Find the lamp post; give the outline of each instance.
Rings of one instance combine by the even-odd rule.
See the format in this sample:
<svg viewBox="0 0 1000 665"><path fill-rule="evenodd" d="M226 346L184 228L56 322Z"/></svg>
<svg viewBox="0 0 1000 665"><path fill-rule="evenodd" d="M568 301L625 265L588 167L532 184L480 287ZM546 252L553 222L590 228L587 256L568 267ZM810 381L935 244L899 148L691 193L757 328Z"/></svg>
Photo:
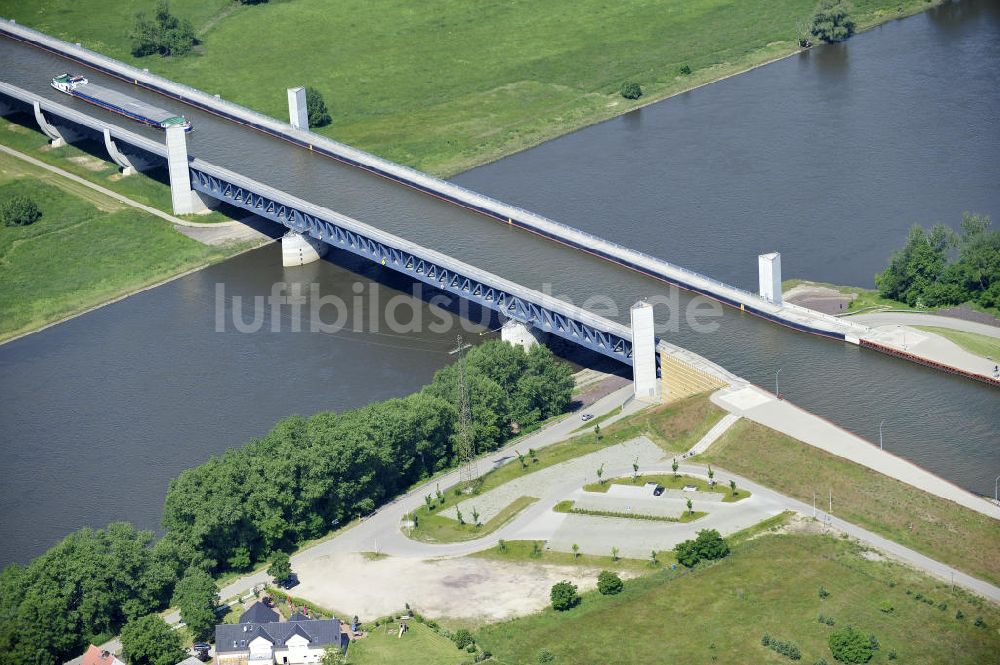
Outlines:
<svg viewBox="0 0 1000 665"><path fill-rule="evenodd" d="M879 432L880 450L883 450L883 427L885 422L884 418L880 423L879 428Z"/></svg>
<svg viewBox="0 0 1000 665"><path fill-rule="evenodd" d="M779 384L779 378L778 376L782 370L780 367L775 373L775 387L776 385L775 393L779 400L781 399L780 395Z"/></svg>
<svg viewBox="0 0 1000 665"><path fill-rule="evenodd" d="M999 503L1000 503L1000 497L998 497L998 486L1000 486L1000 477L999 475L995 481L995 501Z"/></svg>

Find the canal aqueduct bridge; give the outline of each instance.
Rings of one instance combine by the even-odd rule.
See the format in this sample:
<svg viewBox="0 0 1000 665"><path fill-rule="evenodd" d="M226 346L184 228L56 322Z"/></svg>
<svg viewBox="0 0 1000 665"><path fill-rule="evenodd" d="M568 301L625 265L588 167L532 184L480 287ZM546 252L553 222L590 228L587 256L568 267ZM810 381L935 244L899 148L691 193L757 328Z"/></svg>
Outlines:
<svg viewBox="0 0 1000 665"><path fill-rule="evenodd" d="M291 231L283 241L283 261L289 265L317 259L332 245L407 274L413 278L498 312L508 322L503 328L503 338L528 345L551 333L633 366L637 397L655 397L661 388L655 374L664 353L672 354L675 362L682 354L715 380L729 381L733 376L704 359L652 338L652 307L632 307L632 329L500 277L231 171L188 156L183 131L176 127L167 131L166 146L11 85L1 84L0 106L31 111L43 132L56 144L70 140L45 115L50 115L100 134L112 159L129 175L136 168L118 147L119 143L167 160L174 210L178 215L196 212L220 200L284 225ZM781 258L778 252L759 256L759 293L752 293L420 172L309 132L305 111L305 90L299 87L287 90L290 123L283 123L227 101L7 21L0 21L0 33L78 62L119 79L138 85L406 186L682 288L799 331L880 349L863 338L871 331L866 326L787 303L781 298Z"/></svg>

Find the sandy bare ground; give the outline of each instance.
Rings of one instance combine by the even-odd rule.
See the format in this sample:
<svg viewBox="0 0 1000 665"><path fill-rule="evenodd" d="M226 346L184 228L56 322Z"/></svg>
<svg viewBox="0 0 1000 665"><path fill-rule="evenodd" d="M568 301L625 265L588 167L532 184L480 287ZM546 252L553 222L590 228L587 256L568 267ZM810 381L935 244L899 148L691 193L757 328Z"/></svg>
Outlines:
<svg viewBox="0 0 1000 665"><path fill-rule="evenodd" d="M408 602L414 610L432 618L445 617L493 621L506 619L540 610L548 604L551 586L564 578L576 583L582 591L594 588L598 571L572 566L556 566L519 561L510 563L470 557L425 560L389 557L370 559L360 554L331 554L296 566L301 583L294 591L295 595L306 598L322 606L370 620L402 610Z"/></svg>
<svg viewBox="0 0 1000 665"><path fill-rule="evenodd" d="M811 283L802 283L787 291L782 295L785 301L828 314L842 314L846 312L850 302L856 298L858 294L846 294L831 288Z"/></svg>

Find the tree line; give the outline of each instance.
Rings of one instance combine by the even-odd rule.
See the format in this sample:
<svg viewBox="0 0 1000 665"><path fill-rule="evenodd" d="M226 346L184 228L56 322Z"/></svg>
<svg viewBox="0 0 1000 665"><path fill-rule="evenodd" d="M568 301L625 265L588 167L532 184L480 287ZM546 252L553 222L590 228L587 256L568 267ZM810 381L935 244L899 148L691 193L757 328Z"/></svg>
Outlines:
<svg viewBox="0 0 1000 665"><path fill-rule="evenodd" d="M9 564L0 575L0 665L18 663L55 664L79 654L89 642L98 644L174 600L202 631L210 633L211 620L198 607L212 602L205 575L244 570L304 540L323 535L335 524L369 513L422 478L455 464L459 371L455 363L436 372L431 384L414 394L349 411L283 418L268 434L186 471L170 483L163 511L161 540L124 522L77 531L27 565ZM573 383L571 369L540 344L528 352L497 340L469 350L463 362L477 453L496 449L514 433L568 409Z"/></svg>
<svg viewBox="0 0 1000 665"><path fill-rule="evenodd" d="M920 226L911 227L905 247L892 254L888 267L874 277L881 296L915 306L933 307L962 304L970 301L986 308L1000 308L1000 231L992 230L990 217L967 214L963 216L959 233L939 223L928 231Z"/></svg>

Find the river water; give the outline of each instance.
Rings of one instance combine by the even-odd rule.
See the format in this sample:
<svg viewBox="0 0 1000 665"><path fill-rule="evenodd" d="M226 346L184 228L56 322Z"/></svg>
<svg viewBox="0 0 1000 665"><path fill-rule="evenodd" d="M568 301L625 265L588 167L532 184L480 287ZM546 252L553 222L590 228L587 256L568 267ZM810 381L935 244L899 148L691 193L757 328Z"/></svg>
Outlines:
<svg viewBox="0 0 1000 665"><path fill-rule="evenodd" d="M964 209L997 215L998 203L1000 12L988 2L954 4L857 36L846 45L819 48L579 132L458 177L460 182L691 268L752 288L759 251L782 250L787 275L867 285L913 221L957 223ZM398 335L389 331L328 335L289 331L292 316L279 315L281 332L271 332L269 314L260 333L242 335L230 324L217 333L215 285L223 283L230 306L234 295L266 297L275 281L315 282L352 303L354 281L367 294L373 282L327 262L301 269L282 271L276 248L268 246L0 348L1 448L9 470L0 489L0 563L30 558L76 527L124 519L155 529L167 482L181 470L265 431L283 415L349 407L412 391L448 360L455 330ZM726 309L715 332L697 332L685 324L662 335L768 388L780 367L783 395L865 437L876 438L879 420L886 419L886 447L972 490L990 494L999 465L1000 410L994 389L854 347L799 334ZM548 288L580 305L596 294L607 296L619 312L599 312L622 320L636 298L671 294L664 285L215 118L184 107L197 128L190 136L191 153L533 287ZM51 74L76 68L55 57L0 38L1 79L72 104L46 85ZM92 79L164 105L164 99L88 72ZM659 321L693 301L681 293L674 308L660 307Z"/></svg>

